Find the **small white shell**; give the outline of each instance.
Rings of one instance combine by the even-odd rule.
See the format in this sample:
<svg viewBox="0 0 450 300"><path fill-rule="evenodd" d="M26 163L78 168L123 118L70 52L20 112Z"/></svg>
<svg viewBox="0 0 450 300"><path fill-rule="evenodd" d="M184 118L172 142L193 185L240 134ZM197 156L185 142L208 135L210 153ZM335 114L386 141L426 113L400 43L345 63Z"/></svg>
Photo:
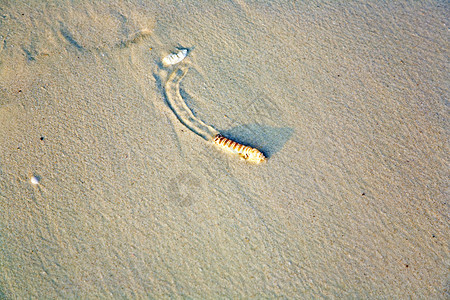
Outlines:
<svg viewBox="0 0 450 300"><path fill-rule="evenodd" d="M162 62L165 66L172 65L176 64L180 62L187 56L188 50L186 49L182 49L177 53L172 53L167 56L163 58Z"/></svg>
<svg viewBox="0 0 450 300"><path fill-rule="evenodd" d="M39 184L39 178L35 176L32 176L30 180L32 184L37 185Z"/></svg>

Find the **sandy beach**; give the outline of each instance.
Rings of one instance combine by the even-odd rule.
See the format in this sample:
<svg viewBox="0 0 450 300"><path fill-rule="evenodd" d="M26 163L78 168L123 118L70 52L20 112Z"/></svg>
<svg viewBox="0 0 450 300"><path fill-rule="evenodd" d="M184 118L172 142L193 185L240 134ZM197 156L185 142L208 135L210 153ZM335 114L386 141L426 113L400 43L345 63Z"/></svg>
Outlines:
<svg viewBox="0 0 450 300"><path fill-rule="evenodd" d="M95 299L186 299L449 299L449 252L449 39L448 20L450 5L444 1L199 1L0 1L0 299ZM181 123L170 106L171 97L186 104L197 119L229 138L261 150L268 158L265 163L255 165L219 149ZM179 48L189 49L186 59L176 65L162 66L162 59ZM168 91L166 82L179 67L187 72L179 84Z"/></svg>

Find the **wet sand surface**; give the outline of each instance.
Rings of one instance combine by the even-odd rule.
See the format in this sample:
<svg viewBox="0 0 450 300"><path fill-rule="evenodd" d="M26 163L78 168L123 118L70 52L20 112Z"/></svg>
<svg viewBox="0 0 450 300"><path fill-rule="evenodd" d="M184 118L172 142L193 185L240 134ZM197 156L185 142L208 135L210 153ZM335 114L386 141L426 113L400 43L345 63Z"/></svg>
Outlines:
<svg viewBox="0 0 450 300"><path fill-rule="evenodd" d="M448 3L439 1L419 2L312 2L289 4L284 1L254 2L250 1L137 2L8 1L0 5L0 298L182 298L205 299L230 298L410 298L444 299L449 297L448 138L448 39ZM196 117L233 139L260 149L270 158L263 165L254 165L219 150L181 124L168 106L163 85L172 69L160 66L161 59L178 47L189 48L189 54L181 64L190 69L180 84L180 94ZM40 181L36 186L29 182L32 175Z"/></svg>

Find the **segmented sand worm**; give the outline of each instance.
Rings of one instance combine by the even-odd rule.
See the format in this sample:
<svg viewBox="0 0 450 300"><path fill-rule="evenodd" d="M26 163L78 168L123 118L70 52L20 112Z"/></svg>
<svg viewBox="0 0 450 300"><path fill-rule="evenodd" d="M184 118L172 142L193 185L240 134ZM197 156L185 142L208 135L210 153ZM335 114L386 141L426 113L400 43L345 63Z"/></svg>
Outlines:
<svg viewBox="0 0 450 300"><path fill-rule="evenodd" d="M224 149L239 155L242 158L250 162L257 164L263 162L267 159L266 158L263 153L258 150L258 149L243 145L227 138L219 134L214 137L213 143Z"/></svg>

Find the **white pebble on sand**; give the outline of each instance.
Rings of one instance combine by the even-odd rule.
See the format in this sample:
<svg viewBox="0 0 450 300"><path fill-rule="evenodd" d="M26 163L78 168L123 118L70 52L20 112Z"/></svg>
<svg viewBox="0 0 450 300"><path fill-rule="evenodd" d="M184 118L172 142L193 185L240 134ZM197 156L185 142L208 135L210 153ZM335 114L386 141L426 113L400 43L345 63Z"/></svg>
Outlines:
<svg viewBox="0 0 450 300"><path fill-rule="evenodd" d="M39 178L35 176L32 176L30 180L32 184L36 185L39 184Z"/></svg>

